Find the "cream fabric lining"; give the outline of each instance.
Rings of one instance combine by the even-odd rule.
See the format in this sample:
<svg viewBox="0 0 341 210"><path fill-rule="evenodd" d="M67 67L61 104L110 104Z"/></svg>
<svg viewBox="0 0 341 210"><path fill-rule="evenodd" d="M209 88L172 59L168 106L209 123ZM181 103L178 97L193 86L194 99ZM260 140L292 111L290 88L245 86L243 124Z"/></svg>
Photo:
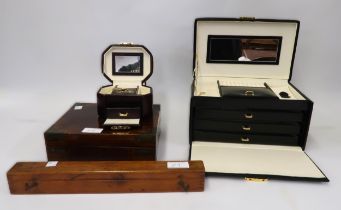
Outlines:
<svg viewBox="0 0 341 210"><path fill-rule="evenodd" d="M104 60L103 71L106 76L112 80L113 84L113 86L118 85L119 87L123 87L130 88L140 86L142 85L142 81L151 74L151 57L150 55L144 48L140 47L127 47L123 45L124 46L114 46L109 49L104 55ZM139 76L115 75L112 74L112 53L114 52L125 53L143 53L143 75Z"/></svg>
<svg viewBox="0 0 341 210"><path fill-rule="evenodd" d="M206 142L194 141L192 144L191 160L203 160L206 172L228 173L241 174L277 175L282 176L299 177L326 178L323 174L304 152L299 146L287 146L238 144L228 143Z"/></svg>
<svg viewBox="0 0 341 210"><path fill-rule="evenodd" d="M222 81L222 83L241 84L246 84L244 85L253 84L258 86L260 85L262 86L266 82L272 90L280 99L285 100L305 100L305 98L290 85L287 80L271 79L263 79L241 78L235 78L213 77L196 77L194 88L195 86L194 96L220 97L219 89L218 87L217 80ZM283 98L278 94L283 91L289 94L290 98Z"/></svg>
<svg viewBox="0 0 341 210"><path fill-rule="evenodd" d="M149 87L143 86L139 86L138 93L140 95L145 95L151 93L151 88ZM106 86L108 87L104 87L100 89L99 93L102 94L107 95L112 93L112 90L116 87L112 86ZM136 84L134 83L135 84L125 85L124 84L119 86L121 88L137 88L137 86L133 86Z"/></svg>
<svg viewBox="0 0 341 210"><path fill-rule="evenodd" d="M197 21L196 42L196 76L214 76L246 78L267 78L288 80L290 73L291 63L294 47L297 28L298 27L297 23L291 22L272 22L250 21ZM207 49L207 43L208 35L221 35L266 36L282 36L282 42L280 56L280 60L278 65L272 65L238 64L206 63Z"/></svg>

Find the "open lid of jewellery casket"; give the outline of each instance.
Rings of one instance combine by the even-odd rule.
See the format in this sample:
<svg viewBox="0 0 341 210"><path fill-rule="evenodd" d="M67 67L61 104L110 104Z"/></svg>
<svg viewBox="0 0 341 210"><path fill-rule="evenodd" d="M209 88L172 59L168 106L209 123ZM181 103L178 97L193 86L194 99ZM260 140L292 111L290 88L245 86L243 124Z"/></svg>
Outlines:
<svg viewBox="0 0 341 210"><path fill-rule="evenodd" d="M110 45L103 53L102 58L102 72L107 79L112 82L112 84L101 87L97 94L98 113L101 118L105 119L104 124L106 126L140 126L141 117L150 116L152 109L152 88L147 86L146 82L153 72L153 58L151 53L145 46L128 43Z"/></svg>
<svg viewBox="0 0 341 210"><path fill-rule="evenodd" d="M294 60L299 29L299 20L280 20L240 18L200 18L195 20L193 68L194 73L193 92L193 98L202 98L207 100L211 97L221 97L217 83L219 81L229 86L252 86L257 87L262 86L266 82L277 96L281 90L287 91L291 97L284 100L295 100L312 102L295 88L290 82ZM205 140L191 140L190 160L204 160L207 174L215 174L259 178L274 178L300 180L323 181L328 181L328 179L303 150L301 146L292 146L245 144L205 141Z"/></svg>
<svg viewBox="0 0 341 210"><path fill-rule="evenodd" d="M305 100L305 97L290 84L299 29L299 21L293 20L247 19L249 18L238 19L234 18L200 18L195 21L195 38L193 64L195 81L194 86L194 96L220 97L217 81L228 86L239 85L263 87L265 81L279 98L279 93L284 90L288 92L290 97L285 100Z"/></svg>
<svg viewBox="0 0 341 210"><path fill-rule="evenodd" d="M153 72L153 59L152 55L148 49L142 45L137 45L129 43L124 43L122 44L115 44L110 46L103 52L102 61L102 71L104 75L108 80L112 82L112 86L106 86L100 89L99 93L104 94L111 94L114 88L137 88L137 94L142 95L151 94L151 88L146 86L146 82Z"/></svg>

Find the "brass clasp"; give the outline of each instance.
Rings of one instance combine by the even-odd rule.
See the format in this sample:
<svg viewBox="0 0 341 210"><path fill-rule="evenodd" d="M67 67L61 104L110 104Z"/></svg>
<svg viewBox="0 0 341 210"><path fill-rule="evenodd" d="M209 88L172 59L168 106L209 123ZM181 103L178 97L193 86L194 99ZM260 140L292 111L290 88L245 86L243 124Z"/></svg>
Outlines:
<svg viewBox="0 0 341 210"><path fill-rule="evenodd" d="M130 46L135 44L132 42L121 42L120 45L127 45Z"/></svg>
<svg viewBox="0 0 341 210"><path fill-rule="evenodd" d="M243 16L239 18L240 20L249 21L254 21L255 19L255 17L251 17Z"/></svg>
<svg viewBox="0 0 341 210"><path fill-rule="evenodd" d="M128 116L128 112L124 113L119 113L119 116L122 117L127 117Z"/></svg>
<svg viewBox="0 0 341 210"><path fill-rule="evenodd" d="M251 178L245 177L246 182L247 181L256 182L265 182L269 180L266 178Z"/></svg>
<svg viewBox="0 0 341 210"><path fill-rule="evenodd" d="M250 90L246 90L244 93L245 96L254 96L254 91Z"/></svg>

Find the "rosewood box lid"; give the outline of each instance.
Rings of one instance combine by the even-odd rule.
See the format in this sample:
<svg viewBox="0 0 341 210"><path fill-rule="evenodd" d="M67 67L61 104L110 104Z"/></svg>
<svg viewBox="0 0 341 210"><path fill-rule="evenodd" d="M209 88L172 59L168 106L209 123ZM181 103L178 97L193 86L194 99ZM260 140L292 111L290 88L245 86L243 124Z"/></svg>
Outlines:
<svg viewBox="0 0 341 210"><path fill-rule="evenodd" d="M155 160L159 133L159 121L160 105L153 105L153 114L145 119L140 127L127 130L119 130L103 129L101 120L97 114L97 105L94 103L76 103L44 133L46 148L49 160Z"/></svg>

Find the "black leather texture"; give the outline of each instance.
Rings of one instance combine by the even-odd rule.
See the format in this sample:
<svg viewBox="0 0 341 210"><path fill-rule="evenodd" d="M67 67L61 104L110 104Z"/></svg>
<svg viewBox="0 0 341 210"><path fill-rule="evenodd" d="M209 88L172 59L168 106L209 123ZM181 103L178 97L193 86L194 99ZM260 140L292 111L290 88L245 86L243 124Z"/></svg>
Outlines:
<svg viewBox="0 0 341 210"><path fill-rule="evenodd" d="M248 97L267 98L277 98L277 97L273 92L273 91L265 87L256 87L236 86L219 86L220 95L223 97Z"/></svg>

